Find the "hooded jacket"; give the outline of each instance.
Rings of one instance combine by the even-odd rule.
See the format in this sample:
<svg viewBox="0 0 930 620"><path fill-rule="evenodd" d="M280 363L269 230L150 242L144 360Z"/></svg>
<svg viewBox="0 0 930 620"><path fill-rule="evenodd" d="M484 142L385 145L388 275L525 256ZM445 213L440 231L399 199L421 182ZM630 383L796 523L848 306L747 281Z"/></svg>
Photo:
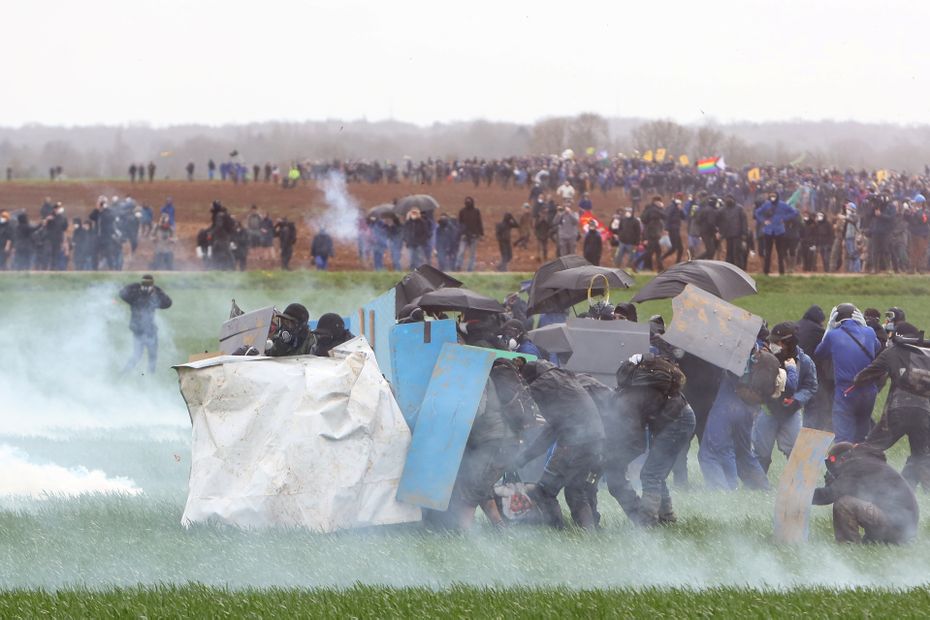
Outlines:
<svg viewBox="0 0 930 620"><path fill-rule="evenodd" d="M886 514L891 524L898 532L901 542L911 539L916 534L919 515L919 508L913 491L905 480L897 471L887 464L884 453L880 450L864 444L860 444L839 455L828 472L826 486L815 489L812 504L817 505L830 505L843 496L849 496L873 503Z"/></svg>
<svg viewBox="0 0 930 620"><path fill-rule="evenodd" d="M756 220L761 226L763 235L772 236L784 235L786 231L785 224L787 220L798 217L798 211L783 201L778 200L774 203L769 200L767 200L756 209L754 215Z"/></svg>
<svg viewBox="0 0 930 620"><path fill-rule="evenodd" d="M880 344L874 332L871 328L862 325L851 319L842 321L837 327L826 333L823 339L814 352L814 359L822 359L831 358L833 362L835 386L837 390L844 390L852 385L857 374L874 360L881 348Z"/></svg>

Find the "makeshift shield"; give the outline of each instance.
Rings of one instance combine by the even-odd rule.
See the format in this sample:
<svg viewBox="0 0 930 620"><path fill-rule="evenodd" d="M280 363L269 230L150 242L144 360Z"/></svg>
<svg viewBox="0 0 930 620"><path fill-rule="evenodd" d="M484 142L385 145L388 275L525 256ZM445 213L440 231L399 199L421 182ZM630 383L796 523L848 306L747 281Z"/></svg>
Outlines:
<svg viewBox="0 0 930 620"><path fill-rule="evenodd" d="M357 318L358 326L356 334L365 336L374 351L378 365L387 380L393 383L393 370L390 346L391 331L395 323L395 299L396 291L392 288L359 309Z"/></svg>
<svg viewBox="0 0 930 620"><path fill-rule="evenodd" d="M802 428L793 447L787 464L780 478L775 502L774 523L774 533L776 541L783 543L792 543L807 542L809 535L810 513L813 494L822 473L822 465L834 437L833 433L806 428Z"/></svg>
<svg viewBox="0 0 930 620"><path fill-rule="evenodd" d="M390 338L390 345L392 373L392 386L398 403L410 429L414 428L417 418L417 413L433 373L434 367L444 344L457 342L455 323L451 320L442 320L394 325Z"/></svg>
<svg viewBox="0 0 930 620"><path fill-rule="evenodd" d="M738 376L742 376L763 322L762 318L721 299L689 283L673 301L673 319L662 338L671 345Z"/></svg>
<svg viewBox="0 0 930 620"><path fill-rule="evenodd" d="M219 339L219 346L220 352L227 355L231 354L243 346L256 348L260 354L264 352L266 342L274 313L274 308L272 306L245 313L230 319L222 324Z"/></svg>
<svg viewBox="0 0 930 620"><path fill-rule="evenodd" d="M632 355L649 353L649 325L620 320L606 321L584 318L570 317L564 327L566 334L571 346L571 355L564 366L567 370L589 374L609 386L616 384L615 374L621 363Z"/></svg>
<svg viewBox="0 0 930 620"><path fill-rule="evenodd" d="M493 350L447 343L443 346L418 413L412 440L397 493L397 500L425 508L443 511L447 509L466 444L481 400L491 367L496 356Z"/></svg>

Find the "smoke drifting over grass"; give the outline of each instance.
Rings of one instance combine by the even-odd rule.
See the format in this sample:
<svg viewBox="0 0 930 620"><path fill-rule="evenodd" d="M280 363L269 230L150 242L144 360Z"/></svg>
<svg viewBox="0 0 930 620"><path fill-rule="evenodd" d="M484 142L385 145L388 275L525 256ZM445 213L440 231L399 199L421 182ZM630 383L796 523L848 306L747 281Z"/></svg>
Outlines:
<svg viewBox="0 0 930 620"><path fill-rule="evenodd" d="M109 478L102 470L89 470L83 467L67 468L54 464L38 464L30 462L24 453L6 444L0 444L0 471L4 472L0 479L0 495L25 496L36 498L44 498L52 496L73 496L90 493L138 495L141 491L132 480L124 477Z"/></svg>

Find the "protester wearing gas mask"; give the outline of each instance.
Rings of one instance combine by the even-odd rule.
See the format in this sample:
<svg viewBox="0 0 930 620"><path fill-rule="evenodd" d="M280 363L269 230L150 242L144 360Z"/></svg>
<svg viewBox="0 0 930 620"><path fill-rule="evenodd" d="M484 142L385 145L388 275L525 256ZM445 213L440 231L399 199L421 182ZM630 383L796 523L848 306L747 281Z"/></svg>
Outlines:
<svg viewBox="0 0 930 620"><path fill-rule="evenodd" d="M778 398L767 399L765 411L756 419L752 433L753 449L762 468L767 474L772 458L772 453L776 440L779 449L785 456L789 457L801 428L801 409L812 399L818 388L816 369L813 361L798 345L798 329L794 323L785 322L774 325L769 336L769 350L779 361L787 376L785 390Z"/></svg>
<svg viewBox="0 0 930 620"><path fill-rule="evenodd" d="M827 469L824 486L815 490L812 503L816 505L833 505L833 525L836 541L843 543L875 543L898 544L910 541L916 534L919 516L918 505L913 491L900 474L887 464L882 450L865 444L857 445L847 442L838 442L831 448L825 461ZM864 529L864 538L859 530Z"/></svg>
<svg viewBox="0 0 930 620"><path fill-rule="evenodd" d="M328 356L330 350L354 337L352 333L346 329L343 319L338 314L332 313L326 313L321 316L316 327L312 332L315 341L311 350L312 355L324 357Z"/></svg>
<svg viewBox="0 0 930 620"><path fill-rule="evenodd" d="M123 373L130 371L136 366L141 359L144 351L148 353L148 369L150 373L154 373L157 359L157 327L154 320L156 309L168 309L172 304L171 298L158 287L154 285L154 278L147 274L142 277L141 282L128 285L120 291L119 296L125 302L130 305L131 315L129 328L133 335L134 346L132 355L123 369Z"/></svg>
<svg viewBox="0 0 930 620"><path fill-rule="evenodd" d="M308 326L309 313L303 305L298 303L292 303L286 307L284 313L274 315L266 347L265 354L273 357L306 355L311 353L311 349L315 343Z"/></svg>

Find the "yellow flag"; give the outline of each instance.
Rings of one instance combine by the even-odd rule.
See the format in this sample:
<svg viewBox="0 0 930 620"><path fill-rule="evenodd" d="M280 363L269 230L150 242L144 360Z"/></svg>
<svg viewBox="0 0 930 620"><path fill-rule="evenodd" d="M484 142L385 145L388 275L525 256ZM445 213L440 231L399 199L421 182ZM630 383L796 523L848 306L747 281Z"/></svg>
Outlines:
<svg viewBox="0 0 930 620"><path fill-rule="evenodd" d="M586 148L586 155L591 156L595 155L595 147L591 146L590 146Z"/></svg>
<svg viewBox="0 0 930 620"><path fill-rule="evenodd" d="M664 161L666 153L666 149L664 148L660 148L656 150L655 155L655 161L660 162Z"/></svg>
<svg viewBox="0 0 930 620"><path fill-rule="evenodd" d="M883 170L877 170L876 173L876 180L879 184L883 182L888 178L888 174L887 170L881 169Z"/></svg>
<svg viewBox="0 0 930 620"><path fill-rule="evenodd" d="M756 167L749 170L747 174L748 181L757 182L761 180L761 173L759 168Z"/></svg>
<svg viewBox="0 0 930 620"><path fill-rule="evenodd" d="M683 166L688 166L690 163L689 157L686 155L680 155L679 160L679 164Z"/></svg>
<svg viewBox="0 0 930 620"><path fill-rule="evenodd" d="M653 160L653 150L649 150L644 153L642 157L643 161L648 162L652 162Z"/></svg>

